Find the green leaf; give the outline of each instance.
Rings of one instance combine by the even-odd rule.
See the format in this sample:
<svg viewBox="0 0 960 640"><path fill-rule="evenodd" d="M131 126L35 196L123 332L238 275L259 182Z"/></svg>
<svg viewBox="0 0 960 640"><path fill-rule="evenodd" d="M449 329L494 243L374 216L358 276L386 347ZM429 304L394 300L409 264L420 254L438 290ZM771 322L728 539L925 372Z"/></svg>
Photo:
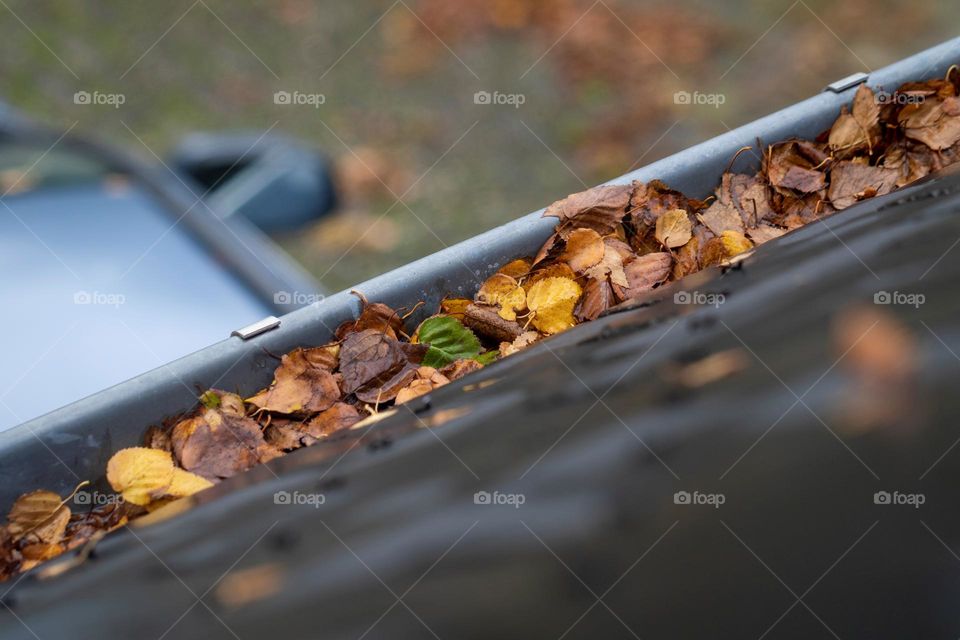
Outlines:
<svg viewBox="0 0 960 640"><path fill-rule="evenodd" d="M221 398L214 390L209 390L200 396L200 401L203 406L209 409L216 409L220 407L221 403Z"/></svg>
<svg viewBox="0 0 960 640"><path fill-rule="evenodd" d="M474 359L480 363L485 366L495 361L499 358L499 351L495 350L491 350L481 354Z"/></svg>
<svg viewBox="0 0 960 640"><path fill-rule="evenodd" d="M427 319L420 326L418 333L418 341L430 346L422 362L423 365L438 368L445 366L459 359L475 358L479 355L481 347L480 342L474 333L455 318L448 316L440 316Z"/></svg>

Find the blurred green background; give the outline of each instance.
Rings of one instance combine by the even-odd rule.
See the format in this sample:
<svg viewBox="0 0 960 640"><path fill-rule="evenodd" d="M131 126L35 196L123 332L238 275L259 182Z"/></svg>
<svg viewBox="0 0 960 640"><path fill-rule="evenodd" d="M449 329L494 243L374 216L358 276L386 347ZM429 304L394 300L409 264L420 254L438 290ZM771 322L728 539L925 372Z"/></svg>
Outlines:
<svg viewBox="0 0 960 640"><path fill-rule="evenodd" d="M103 0L83 2L0 0L0 30L4 59L0 69L1 99L42 121L111 142L155 162L151 151L162 157L183 134L197 130L284 131L321 148L334 159L343 201L337 213L293 235L276 238L330 289L340 289L534 210L564 195L611 178L818 92L827 83L855 71L869 71L956 35L960 4L928 1L888 2L872 0L759 2L750 0L645 2L614 0L393 0L361 2L285 0L269 2ZM73 104L76 90L124 93L127 101L119 108ZM322 106L273 104L274 91L324 94ZM675 104L676 91L723 95L723 104ZM522 105L475 103L477 91L522 95Z"/></svg>

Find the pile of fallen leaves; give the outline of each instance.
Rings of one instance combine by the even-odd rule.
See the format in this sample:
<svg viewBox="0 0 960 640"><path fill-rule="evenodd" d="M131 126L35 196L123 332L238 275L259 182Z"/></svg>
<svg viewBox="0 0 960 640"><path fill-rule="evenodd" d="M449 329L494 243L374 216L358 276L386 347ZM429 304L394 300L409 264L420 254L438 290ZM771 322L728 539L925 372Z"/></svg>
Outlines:
<svg viewBox="0 0 960 640"><path fill-rule="evenodd" d="M540 340L597 317L615 305L707 267L726 264L760 244L866 198L883 195L960 159L960 74L954 66L946 78L905 84L894 94L877 94L861 84L849 109L844 108L830 130L813 140L791 139L765 148L760 169L755 175L724 172L714 195L705 200L692 199L658 181L597 187L553 203L543 215L559 218L555 231L533 258L519 258L505 265L483 283L473 299L444 299L436 313L408 332L407 314L363 298L360 316L339 326L330 344L298 348L282 356L271 386L247 398L218 389L205 392L195 412L169 425L149 428L142 446L120 450L108 461L106 478L118 499L76 514L58 494L40 489L19 497L0 531L0 578L7 578L71 549L93 543L106 532L261 463L375 420L384 407L401 405Z"/></svg>

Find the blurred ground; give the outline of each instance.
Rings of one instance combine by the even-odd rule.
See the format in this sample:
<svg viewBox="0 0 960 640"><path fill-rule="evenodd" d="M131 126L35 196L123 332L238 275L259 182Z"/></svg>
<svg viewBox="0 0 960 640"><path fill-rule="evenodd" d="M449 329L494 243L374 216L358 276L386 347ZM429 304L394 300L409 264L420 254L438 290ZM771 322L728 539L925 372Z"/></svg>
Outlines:
<svg viewBox="0 0 960 640"><path fill-rule="evenodd" d="M282 130L318 145L335 158L344 199L339 213L280 241L331 289L340 289L522 215L568 193L608 179L818 92L826 83L856 71L869 71L956 35L960 6L954 3L802 0L778 2L742 0L637 3L621 0L389 0L359 3L295 0L237 3L223 0L43 2L1 0L0 27L5 62L0 66L0 98L44 121L106 140L154 160L190 130ZM73 104L73 93L82 90L125 94L121 108ZM274 104L275 91L324 94L324 105ZM517 105L476 103L477 91ZM699 93L688 105L674 101L677 92Z"/></svg>

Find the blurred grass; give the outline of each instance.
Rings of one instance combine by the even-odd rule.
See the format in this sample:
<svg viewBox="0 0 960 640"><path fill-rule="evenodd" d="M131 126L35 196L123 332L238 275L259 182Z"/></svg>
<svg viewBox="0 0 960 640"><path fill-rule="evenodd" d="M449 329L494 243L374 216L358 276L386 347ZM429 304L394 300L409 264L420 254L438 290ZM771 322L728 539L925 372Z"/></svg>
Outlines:
<svg viewBox="0 0 960 640"><path fill-rule="evenodd" d="M339 289L469 237L582 188L603 181L816 93L828 82L853 72L879 67L955 35L960 9L955 3L846 1L770 2L743 0L632 3L625 0L461 0L415 0L354 3L295 0L237 3L215 0L158 3L136 0L85 2L8 0L0 21L5 57L0 73L5 100L42 121L65 127L78 120L77 131L120 145L153 161L188 131L236 129L263 131L273 126L322 148L336 160L345 202L337 215L279 241L331 289ZM120 109L75 105L71 99L77 90L124 93L127 101ZM327 102L319 108L273 104L274 91L324 93ZM673 104L677 90L724 94L720 108ZM478 90L524 94L523 106L473 104Z"/></svg>

